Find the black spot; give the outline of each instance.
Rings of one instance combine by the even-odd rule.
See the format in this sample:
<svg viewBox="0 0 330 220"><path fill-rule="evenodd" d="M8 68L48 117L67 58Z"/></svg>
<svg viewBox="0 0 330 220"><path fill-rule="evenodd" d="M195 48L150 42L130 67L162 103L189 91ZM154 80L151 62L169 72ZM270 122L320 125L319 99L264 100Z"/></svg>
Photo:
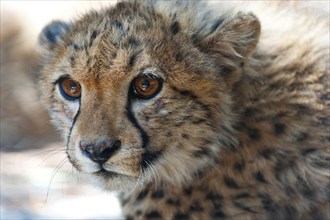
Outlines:
<svg viewBox="0 0 330 220"><path fill-rule="evenodd" d="M245 162L243 161L239 162L237 162L233 165L233 169L238 172L242 172L245 168Z"/></svg>
<svg viewBox="0 0 330 220"><path fill-rule="evenodd" d="M258 196L261 200L263 207L264 208L267 210L273 210L274 208L274 203L270 196L269 195L269 194L261 192L260 193L259 191Z"/></svg>
<svg viewBox="0 0 330 220"><path fill-rule="evenodd" d="M185 187L183 191L185 195L190 196L191 196L193 188L192 190L192 187L187 187L186 189Z"/></svg>
<svg viewBox="0 0 330 220"><path fill-rule="evenodd" d="M86 62L86 66L88 66L89 65L91 61L91 57L88 57L87 61Z"/></svg>
<svg viewBox="0 0 330 220"><path fill-rule="evenodd" d="M176 35L180 30L180 26L178 22L176 21L172 23L170 29L173 35Z"/></svg>
<svg viewBox="0 0 330 220"><path fill-rule="evenodd" d="M173 136L172 132L168 131L169 132L166 132L165 136L168 137L172 137Z"/></svg>
<svg viewBox="0 0 330 220"><path fill-rule="evenodd" d="M149 122L150 118L148 115L144 115L144 120L145 122Z"/></svg>
<svg viewBox="0 0 330 220"><path fill-rule="evenodd" d="M265 179L263 174L259 171L257 171L254 175L255 179L259 182L263 183L267 183L267 181Z"/></svg>
<svg viewBox="0 0 330 220"><path fill-rule="evenodd" d="M154 210L152 211L150 211L146 213L145 217L148 219L162 219L162 217L160 213L158 211Z"/></svg>
<svg viewBox="0 0 330 220"><path fill-rule="evenodd" d="M330 117L320 117L318 118L321 124L325 126L330 127Z"/></svg>
<svg viewBox="0 0 330 220"><path fill-rule="evenodd" d="M211 155L211 152L208 148L204 147L202 148L200 148L194 151L193 154L194 157L202 157L206 156Z"/></svg>
<svg viewBox="0 0 330 220"><path fill-rule="evenodd" d="M312 153L316 152L318 150L315 148L306 148L308 149L303 149L301 152L303 156L305 156Z"/></svg>
<svg viewBox="0 0 330 220"><path fill-rule="evenodd" d="M98 32L94 30L91 35L89 45L89 47L91 47L93 43L96 38L98 33L96 33Z"/></svg>
<svg viewBox="0 0 330 220"><path fill-rule="evenodd" d="M197 97L192 91L186 90L178 90L179 94L183 96L188 96L193 99L197 99Z"/></svg>
<svg viewBox="0 0 330 220"><path fill-rule="evenodd" d="M286 128L287 127L283 124L281 123L275 123L274 126L274 131L276 135L280 135L284 133Z"/></svg>
<svg viewBox="0 0 330 220"><path fill-rule="evenodd" d="M254 212L251 208L243 204L238 201L235 201L234 199L233 203L236 207L244 211L253 212Z"/></svg>
<svg viewBox="0 0 330 220"><path fill-rule="evenodd" d="M137 210L135 213L135 215L139 216L143 213L142 212L141 210Z"/></svg>
<svg viewBox="0 0 330 220"><path fill-rule="evenodd" d="M219 19L215 20L210 29L210 33L212 33L223 23L224 19L222 18L217 18Z"/></svg>
<svg viewBox="0 0 330 220"><path fill-rule="evenodd" d="M203 211L203 206L202 208L199 202L200 201L195 201L197 200L193 201L194 202L190 205L189 210L192 212L199 212Z"/></svg>
<svg viewBox="0 0 330 220"><path fill-rule="evenodd" d="M157 191L152 193L151 198L156 199L160 199L164 197L164 191L163 190L159 190Z"/></svg>
<svg viewBox="0 0 330 220"><path fill-rule="evenodd" d="M250 196L250 194L246 193L238 193L240 194L236 194L234 197L234 199L236 199L249 198Z"/></svg>
<svg viewBox="0 0 330 220"><path fill-rule="evenodd" d="M192 124L199 124L203 123L207 121L205 118L196 118L198 119L194 119L192 122Z"/></svg>
<svg viewBox="0 0 330 220"><path fill-rule="evenodd" d="M307 140L308 138L308 134L304 132L299 133L295 138L295 141L299 143L301 143Z"/></svg>
<svg viewBox="0 0 330 220"><path fill-rule="evenodd" d="M71 44L73 45L73 48L75 51L83 49L75 43Z"/></svg>
<svg viewBox="0 0 330 220"><path fill-rule="evenodd" d="M178 206L180 206L181 202L181 200L179 198L175 199L170 198L165 202L169 205Z"/></svg>
<svg viewBox="0 0 330 220"><path fill-rule="evenodd" d="M152 164L160 157L161 153L160 151L156 152L152 152L148 150L145 150L147 151L143 154L143 158L141 164L143 169L145 169Z"/></svg>
<svg viewBox="0 0 330 220"><path fill-rule="evenodd" d="M212 217L215 219L221 218L219 219L224 218L226 217L226 216L222 210L218 209L214 211L213 210Z"/></svg>
<svg viewBox="0 0 330 220"><path fill-rule="evenodd" d="M323 102L330 101L330 93L325 93L327 94L323 94L320 98L321 101Z"/></svg>
<svg viewBox="0 0 330 220"><path fill-rule="evenodd" d="M274 149L268 148L266 148L262 150L259 152L260 155L266 159L270 159L271 157L274 153Z"/></svg>
<svg viewBox="0 0 330 220"><path fill-rule="evenodd" d="M189 139L188 135L184 133L180 135L182 136L181 137L185 139Z"/></svg>
<svg viewBox="0 0 330 220"><path fill-rule="evenodd" d="M74 56L70 56L69 59L72 66L75 62L75 57Z"/></svg>
<svg viewBox="0 0 330 220"><path fill-rule="evenodd" d="M176 219L181 220L187 219L190 217L186 214L181 212L176 212L174 216L173 215L173 220L178 220Z"/></svg>
<svg viewBox="0 0 330 220"><path fill-rule="evenodd" d="M283 211L284 215L284 219L287 220L297 219L298 217L298 213L297 211L294 207L290 205L286 205L285 207L284 205Z"/></svg>
<svg viewBox="0 0 330 220"><path fill-rule="evenodd" d="M295 192L291 186L287 185L284 187L284 189L285 193L289 196L291 196L295 195Z"/></svg>
<svg viewBox="0 0 330 220"><path fill-rule="evenodd" d="M245 117L252 117L258 114L260 114L260 110L256 108L250 107L248 108L246 108L243 114L244 114Z"/></svg>
<svg viewBox="0 0 330 220"><path fill-rule="evenodd" d="M225 176L224 177L224 182L226 186L230 188L237 189L239 188L237 184L232 178Z"/></svg>
<svg viewBox="0 0 330 220"><path fill-rule="evenodd" d="M259 129L255 128L248 128L248 136L249 136L251 140L256 140L254 141L260 140L261 136Z"/></svg>
<svg viewBox="0 0 330 220"><path fill-rule="evenodd" d="M140 45L141 42L136 39L132 37L130 37L127 42L128 42L129 45L134 46L136 47Z"/></svg>
<svg viewBox="0 0 330 220"><path fill-rule="evenodd" d="M131 68L134 66L138 53L134 53L130 55L128 63L128 67Z"/></svg>
<svg viewBox="0 0 330 220"><path fill-rule="evenodd" d="M210 191L210 193L209 191L206 195L206 199L208 200L212 200L211 201L213 205L213 207L217 209L221 207L221 202L223 199L223 197L217 193L215 192Z"/></svg>
<svg viewBox="0 0 330 220"><path fill-rule="evenodd" d="M301 176L297 176L297 180L296 185L297 189L305 198L309 199L313 199L315 197L315 193L309 186L306 182Z"/></svg>
<svg viewBox="0 0 330 220"><path fill-rule="evenodd" d="M226 67L228 66L221 66L221 68L220 75L224 77L229 75L234 69L235 68Z"/></svg>
<svg viewBox="0 0 330 220"><path fill-rule="evenodd" d="M149 191L147 190L149 189L144 189L146 190L141 191L138 195L136 199L137 201L141 201L142 200L147 196Z"/></svg>
<svg viewBox="0 0 330 220"><path fill-rule="evenodd" d="M184 58L183 57L181 53L177 52L175 55L175 61L178 62L182 62Z"/></svg>
<svg viewBox="0 0 330 220"><path fill-rule="evenodd" d="M114 23L115 27L119 29L123 29L123 23L117 20L115 20Z"/></svg>

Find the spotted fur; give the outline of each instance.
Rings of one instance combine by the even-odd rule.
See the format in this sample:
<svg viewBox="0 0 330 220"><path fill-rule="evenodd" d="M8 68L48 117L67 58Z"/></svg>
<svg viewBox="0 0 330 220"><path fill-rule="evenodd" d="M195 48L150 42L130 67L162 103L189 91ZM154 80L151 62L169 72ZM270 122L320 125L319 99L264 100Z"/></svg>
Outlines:
<svg viewBox="0 0 330 220"><path fill-rule="evenodd" d="M229 2L210 7L203 2L193 1L123 1L113 7L87 13L79 19L70 23L54 22L47 26L40 35L40 47L44 60L40 83L42 98L54 121L67 143L67 152L70 162L100 188L119 191L124 214L128 219L329 219L330 184L329 179L330 158L329 143L330 139L329 58L329 23L328 14L320 14L294 7L288 3L242 3L236 8L229 7ZM102 165L94 162L84 155L79 146L84 139L92 142L120 140L120 148ZM145 72L162 79L164 83L159 94L147 101L132 96L131 82L136 76ZM79 100L71 102L64 99L59 91L58 80L67 75L82 86L82 94Z"/></svg>

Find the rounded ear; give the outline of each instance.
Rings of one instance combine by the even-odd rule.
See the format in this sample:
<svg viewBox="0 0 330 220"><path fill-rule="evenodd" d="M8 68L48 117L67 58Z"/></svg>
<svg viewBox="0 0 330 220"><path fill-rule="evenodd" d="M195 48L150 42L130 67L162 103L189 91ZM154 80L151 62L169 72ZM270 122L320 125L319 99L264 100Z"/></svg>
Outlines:
<svg viewBox="0 0 330 220"><path fill-rule="evenodd" d="M218 25L213 32L201 40L198 45L201 49L203 51L215 58L216 62L222 67L222 73L225 77L226 83L230 87L237 81L240 79L241 72L239 69L255 49L259 39L260 31L260 24L257 18L252 14L237 13L234 17L224 19L223 23L218 23Z"/></svg>
<svg viewBox="0 0 330 220"><path fill-rule="evenodd" d="M42 53L49 53L54 47L63 37L68 31L70 29L70 25L64 22L60 21L53 21L45 27L42 30L39 36L38 45L41 50Z"/></svg>

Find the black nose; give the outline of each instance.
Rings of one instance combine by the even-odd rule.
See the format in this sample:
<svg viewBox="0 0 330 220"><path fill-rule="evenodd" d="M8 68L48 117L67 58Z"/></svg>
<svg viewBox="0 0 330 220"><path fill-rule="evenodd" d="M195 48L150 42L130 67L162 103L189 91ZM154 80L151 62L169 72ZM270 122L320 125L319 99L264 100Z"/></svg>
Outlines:
<svg viewBox="0 0 330 220"><path fill-rule="evenodd" d="M89 158L93 161L99 163L99 164L103 164L113 155L118 151L121 145L121 141L119 140L113 140L115 141L108 140L104 140L95 142L95 143L82 140L80 143L80 147L84 155Z"/></svg>

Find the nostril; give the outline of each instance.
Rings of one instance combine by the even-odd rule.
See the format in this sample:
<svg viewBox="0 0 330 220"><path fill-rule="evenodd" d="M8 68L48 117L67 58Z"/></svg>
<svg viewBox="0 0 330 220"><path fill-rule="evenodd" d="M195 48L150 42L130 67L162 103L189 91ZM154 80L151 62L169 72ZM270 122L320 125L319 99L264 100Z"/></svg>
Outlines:
<svg viewBox="0 0 330 220"><path fill-rule="evenodd" d="M80 141L80 147L83 154L83 155L92 160L95 162L102 164L104 163L112 156L118 151L121 146L121 141L119 140L112 141L110 140L101 140L103 141L98 141L96 144L84 141Z"/></svg>
<svg viewBox="0 0 330 220"><path fill-rule="evenodd" d="M121 145L121 141L119 140L117 140L112 143L114 144L109 144L104 147L101 151L99 155L100 158L102 158L102 160L106 160L110 158L115 152L117 152Z"/></svg>
<svg viewBox="0 0 330 220"><path fill-rule="evenodd" d="M120 140L116 140L113 145L113 148L119 148L121 145L121 141Z"/></svg>

